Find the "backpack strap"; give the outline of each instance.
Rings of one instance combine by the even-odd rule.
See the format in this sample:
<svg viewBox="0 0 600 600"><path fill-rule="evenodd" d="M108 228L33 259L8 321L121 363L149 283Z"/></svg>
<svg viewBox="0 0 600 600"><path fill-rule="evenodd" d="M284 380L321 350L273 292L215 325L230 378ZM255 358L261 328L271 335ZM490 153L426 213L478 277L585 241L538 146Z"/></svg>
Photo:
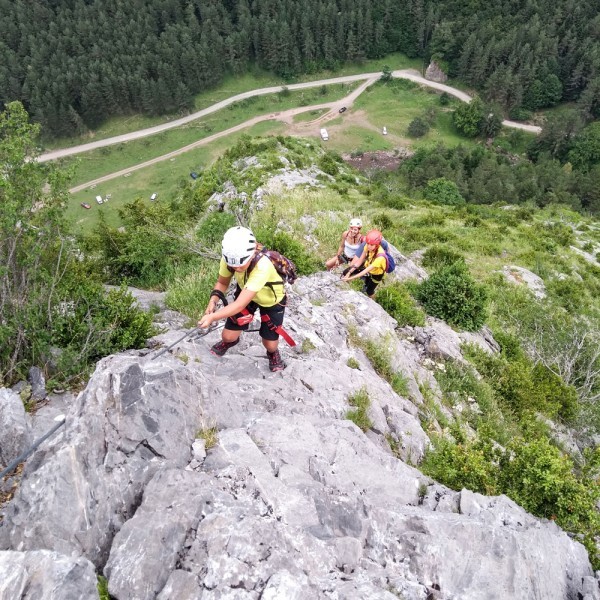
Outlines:
<svg viewBox="0 0 600 600"><path fill-rule="evenodd" d="M385 260L385 264L384 275L387 273L388 265L388 260L387 253L380 247L382 251L376 254L374 261L377 257L383 256Z"/></svg>
<svg viewBox="0 0 600 600"><path fill-rule="evenodd" d="M244 284L246 283L252 271L262 257L266 256L270 261L273 264L268 254L268 250L261 244L257 244L258 251L255 255L251 260L248 269L245 271ZM274 288L275 285L279 285L284 286L284 282L282 277L281 281L269 281L265 282L265 286L269 287L272 291L275 301L277 300L277 295ZM228 267L231 271L233 274L233 270Z"/></svg>

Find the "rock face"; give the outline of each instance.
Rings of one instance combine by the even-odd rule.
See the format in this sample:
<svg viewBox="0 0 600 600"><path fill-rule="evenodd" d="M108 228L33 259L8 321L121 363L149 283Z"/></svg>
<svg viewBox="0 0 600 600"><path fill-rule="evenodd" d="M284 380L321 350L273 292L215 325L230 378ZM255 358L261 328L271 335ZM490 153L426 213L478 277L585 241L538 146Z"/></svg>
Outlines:
<svg viewBox="0 0 600 600"><path fill-rule="evenodd" d="M16 552L12 551L0 552L0 599L11 600L17 599L24 600L97 600L98 596L96 575L93 565L83 557L75 558L70 558L45 550L29 552Z"/></svg>
<svg viewBox="0 0 600 600"><path fill-rule="evenodd" d="M536 298L541 299L545 298L546 296L545 286L543 281L539 276L524 268L512 265L503 267L503 273L506 279L512 283L519 285L526 285L533 293Z"/></svg>
<svg viewBox="0 0 600 600"><path fill-rule="evenodd" d="M429 65L426 70L425 77L428 80L433 81L439 83L444 83L447 81L448 77L444 71L441 68L435 61L431 61Z"/></svg>
<svg viewBox="0 0 600 600"><path fill-rule="evenodd" d="M408 463L417 464L430 442L419 421L420 384L427 382L435 394L438 385L426 365L425 347L393 332L395 323L380 307L358 292L340 290L334 275L325 273L298 281L291 292L285 326L298 343L297 349L281 348L288 367L284 372L270 373L263 348L255 334L244 334L240 343L220 359L208 352L220 332L183 342L154 361L157 351L133 351L101 360L86 389L77 398L60 433L40 449L26 464L18 493L3 509L0 539L0 598L35 581L40 568L66 586L61 574L70 560L77 568L68 583L77 587L79 596L66 592L57 598L92 598L87 577L91 564L107 577L110 595L117 600L324 599L411 600L551 599L600 598L585 549L552 523L533 518L506 497L484 497L466 490L454 492L432 481ZM349 342L349 329L357 337L372 339L390 349L394 364L408 378L409 397L400 397L376 374L363 352ZM349 396L363 388L369 394L371 428L365 433L347 418ZM441 354L454 354L454 337L433 321L421 332L424 343L453 341ZM21 587L7 587L3 573L24 573ZM181 331L171 330L156 338L166 345L181 337ZM200 441L213 428L219 430L215 446ZM387 441L396 440L393 453Z"/></svg>
<svg viewBox="0 0 600 600"><path fill-rule="evenodd" d="M16 458L24 451L28 448L32 441L31 428L26 416L24 405L21 397L10 389L0 388L0 467L6 467L12 460Z"/></svg>

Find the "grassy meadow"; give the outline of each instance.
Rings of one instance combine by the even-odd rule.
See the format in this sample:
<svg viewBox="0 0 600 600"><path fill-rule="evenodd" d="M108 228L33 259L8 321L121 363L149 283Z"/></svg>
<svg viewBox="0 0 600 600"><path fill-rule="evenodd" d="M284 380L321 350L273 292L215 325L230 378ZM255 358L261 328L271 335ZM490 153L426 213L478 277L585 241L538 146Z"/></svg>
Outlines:
<svg viewBox="0 0 600 600"><path fill-rule="evenodd" d="M354 63L342 66L338 71L323 70L289 80L285 80L272 74L257 68L248 73L232 75L226 78L219 86L196 95L192 112L201 110L221 101L241 93L256 89L318 80L370 72L379 72L386 64L393 70L413 68L420 71L424 70L422 60L409 58L400 53L394 53L381 59L367 60L360 64ZM95 130L76 137L52 139L43 139L42 148L48 150L69 147L115 136L147 128L183 117L188 113L182 112L164 116L146 116L139 114L119 116L109 120Z"/></svg>

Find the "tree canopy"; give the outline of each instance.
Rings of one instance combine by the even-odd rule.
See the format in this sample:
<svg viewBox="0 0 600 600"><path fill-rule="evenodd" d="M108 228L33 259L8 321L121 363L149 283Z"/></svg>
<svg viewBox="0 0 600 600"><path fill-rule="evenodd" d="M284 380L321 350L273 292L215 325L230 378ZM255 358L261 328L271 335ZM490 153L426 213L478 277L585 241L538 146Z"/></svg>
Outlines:
<svg viewBox="0 0 600 600"><path fill-rule="evenodd" d="M578 100L587 119L600 116L600 16L593 0L528 0L517 5L511 0L488 3L457 0L301 0L202 0L0 0L0 109L13 100L21 100L34 121L42 124L46 133L58 136L80 133L114 115L134 112L161 114L191 110L194 95L217 84L227 73L243 73L256 64L287 79L324 68L336 68L342 62L377 58L396 51L428 60L432 54L447 65L451 74L478 88L485 100L495 102L507 109L548 107L562 100Z"/></svg>

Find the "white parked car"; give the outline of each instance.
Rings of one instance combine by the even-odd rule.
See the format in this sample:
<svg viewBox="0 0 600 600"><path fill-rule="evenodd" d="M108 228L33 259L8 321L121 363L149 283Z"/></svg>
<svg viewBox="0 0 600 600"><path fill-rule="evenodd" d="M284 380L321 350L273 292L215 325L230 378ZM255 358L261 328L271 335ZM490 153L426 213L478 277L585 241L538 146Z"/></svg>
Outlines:
<svg viewBox="0 0 600 600"><path fill-rule="evenodd" d="M96 200L98 204L103 204L103 200L101 196L97 195L99 196L96 196Z"/></svg>
<svg viewBox="0 0 600 600"><path fill-rule="evenodd" d="M153 193L150 198L151 202L152 201L156 200L157 196L157 193Z"/></svg>

